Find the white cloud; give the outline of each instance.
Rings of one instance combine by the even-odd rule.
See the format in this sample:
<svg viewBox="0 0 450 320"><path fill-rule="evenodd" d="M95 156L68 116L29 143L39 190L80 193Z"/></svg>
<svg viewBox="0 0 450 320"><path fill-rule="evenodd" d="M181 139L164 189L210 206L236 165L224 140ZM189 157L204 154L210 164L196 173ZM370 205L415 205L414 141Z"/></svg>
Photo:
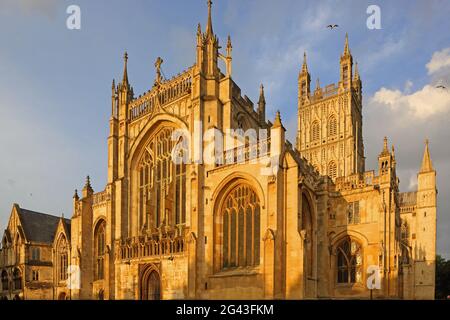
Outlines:
<svg viewBox="0 0 450 320"><path fill-rule="evenodd" d="M415 92L411 92L413 84L409 79L405 84L403 92L398 89L390 89L383 87L376 92L372 98L369 98L369 104L379 107L380 105L388 107L392 111L396 111L401 112L402 119L415 120L426 120L435 116L444 114L450 112L450 90L447 88L439 88L434 85L435 81L432 81ZM434 53L431 60L426 65L429 74L435 73L450 65L450 47Z"/></svg>
<svg viewBox="0 0 450 320"><path fill-rule="evenodd" d="M383 87L373 95L373 101L380 104L388 106L391 110L400 111L405 114L407 114L418 120L425 120L433 116L446 113L450 110L450 91L445 89L437 88L430 85L425 85L423 88L410 94L406 92L402 92L399 90L391 90Z"/></svg>
<svg viewBox="0 0 450 320"><path fill-rule="evenodd" d="M428 62L426 66L429 75L433 74L443 69L448 68L450 67L450 48L446 48L442 50L434 53L433 52L432 58L429 63Z"/></svg>
<svg viewBox="0 0 450 320"><path fill-rule="evenodd" d="M410 176L408 189L411 191L413 190L417 190L418 181L417 180L417 173L413 172Z"/></svg>

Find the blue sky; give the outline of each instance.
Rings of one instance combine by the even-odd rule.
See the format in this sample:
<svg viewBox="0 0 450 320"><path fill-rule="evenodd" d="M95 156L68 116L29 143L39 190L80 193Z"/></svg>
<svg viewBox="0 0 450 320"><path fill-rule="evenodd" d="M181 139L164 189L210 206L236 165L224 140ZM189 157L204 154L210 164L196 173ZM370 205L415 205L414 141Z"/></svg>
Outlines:
<svg viewBox="0 0 450 320"><path fill-rule="evenodd" d="M111 80L121 78L124 50L129 52L129 77L137 95L149 89L155 77L153 64L157 56L164 58L163 71L168 78L193 64L197 23L206 21L206 0L184 1L132 0L128 1L1 0L0 5L0 171L0 225L5 227L13 202L29 209L70 216L73 190L82 188L86 175L90 173L95 191L103 190L106 182L106 141L110 108ZM323 1L215 0L213 6L214 30L223 45L229 33L233 43L233 77L244 92L256 103L260 82L265 84L269 119L280 108L290 140L294 141L296 126L297 77L304 50L307 54L313 87L318 76L322 86L338 81L339 56L343 50L345 31L349 34L351 52L358 63L364 90L364 136L368 169L373 169L385 135L395 144L402 191L415 188L415 176L421 162L425 137L429 138L433 162L438 171L439 202L438 251L450 258L450 182L446 181L450 173L450 129L447 121L450 111L450 91L435 89L436 84L443 84L450 88L450 1ZM81 7L81 30L67 30L66 25L66 9L71 3ZM369 30L366 26L366 9L371 3L381 7L381 30ZM324 28L331 23L340 25L335 31Z"/></svg>

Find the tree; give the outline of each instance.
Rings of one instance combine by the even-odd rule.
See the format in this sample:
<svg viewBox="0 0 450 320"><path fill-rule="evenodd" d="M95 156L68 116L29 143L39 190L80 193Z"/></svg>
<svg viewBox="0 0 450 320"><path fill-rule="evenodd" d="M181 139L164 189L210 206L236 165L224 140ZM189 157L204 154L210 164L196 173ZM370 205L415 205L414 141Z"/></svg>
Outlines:
<svg viewBox="0 0 450 320"><path fill-rule="evenodd" d="M437 255L436 260L436 278L435 295L436 299L446 299L450 294L450 260L446 260L439 255Z"/></svg>

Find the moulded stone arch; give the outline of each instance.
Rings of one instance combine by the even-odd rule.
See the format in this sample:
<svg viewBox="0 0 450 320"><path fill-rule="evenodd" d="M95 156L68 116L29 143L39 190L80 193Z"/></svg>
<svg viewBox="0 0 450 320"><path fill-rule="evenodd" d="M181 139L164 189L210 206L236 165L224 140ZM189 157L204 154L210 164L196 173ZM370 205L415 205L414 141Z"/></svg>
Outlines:
<svg viewBox="0 0 450 320"><path fill-rule="evenodd" d="M94 221L92 225L93 225L93 230L94 234L97 228L103 220L107 226L107 217L105 215L101 215L97 217Z"/></svg>
<svg viewBox="0 0 450 320"><path fill-rule="evenodd" d="M161 288L161 275L158 267L153 264L149 264L142 269L139 275L139 300L147 300L149 296L149 292L152 290L153 293L160 296L155 296L155 300L162 299ZM159 283L154 283L151 285L157 285L157 288L150 288L150 277L154 277L153 272L159 281Z"/></svg>
<svg viewBox="0 0 450 320"><path fill-rule="evenodd" d="M247 173L243 172L234 172L221 181L216 188L212 194L211 201L214 201L214 212L221 207L221 203L224 199L224 195L228 192L234 187L240 183L246 183L253 188L257 195L259 199L261 208L264 209L265 207L265 201L264 192L262 187L258 180L251 175Z"/></svg>
<svg viewBox="0 0 450 320"><path fill-rule="evenodd" d="M332 262L333 282L335 283L343 283L348 284L363 283L365 271L364 270L365 257L364 255L365 247L360 238L354 235L345 234L335 239L332 250L333 256ZM348 247L349 252L345 252L343 245L347 242L351 245ZM353 253L351 248L352 248L353 243L358 244ZM341 266L344 270L340 270L339 258L342 262ZM339 279L339 274L341 274L341 282ZM358 255L361 260L358 260ZM357 263L354 266L353 263ZM341 272L345 272L342 275ZM352 280L353 276L355 280ZM359 281L358 278L358 273L359 275Z"/></svg>
<svg viewBox="0 0 450 320"><path fill-rule="evenodd" d="M107 224L106 219L97 219L93 229L93 243L92 250L94 258L95 263L94 272L94 276L95 280L103 280L105 277L105 270L107 254L106 235L106 228ZM101 244L99 241L99 232L103 232L103 241ZM99 248L99 244L102 246ZM103 230L99 229L103 228Z"/></svg>
<svg viewBox="0 0 450 320"><path fill-rule="evenodd" d="M261 197L251 180L245 179L242 174L233 174L229 178L224 180L218 187L214 193L213 229L214 255L214 270L217 272L223 269L254 265L259 265L261 256L260 252L262 235L261 237ZM243 242L238 241L237 233L243 232ZM233 216L236 222L243 220L241 224L233 226ZM248 224L244 224L244 219L249 219L255 222ZM232 207L225 208L226 201L230 201ZM226 245L223 239L229 239L230 244ZM234 191L238 192L237 199L233 194ZM246 202L243 198L252 199L250 202ZM244 248L251 248L250 251L244 250ZM234 248L240 252L229 249ZM224 232L224 228L229 231ZM231 252L236 252L235 256ZM236 239L234 243L232 239ZM237 208L237 203L240 203ZM232 234L236 235L234 238Z"/></svg>
<svg viewBox="0 0 450 320"><path fill-rule="evenodd" d="M188 130L188 126L184 121L177 117L173 115L165 114L158 114L151 118L140 132L132 144L128 154L128 168L133 168L137 161L141 158L142 154L147 142L151 137L155 134L154 129L159 127L160 124L165 123L170 124L173 128L184 130Z"/></svg>
<svg viewBox="0 0 450 320"><path fill-rule="evenodd" d="M366 236L362 233L357 231L351 230L345 230L341 232L336 234L335 234L331 241L330 245L332 246L334 252L337 245L339 243L344 239L347 237L353 238L355 240L360 243L363 248L367 247L369 244L369 242Z"/></svg>

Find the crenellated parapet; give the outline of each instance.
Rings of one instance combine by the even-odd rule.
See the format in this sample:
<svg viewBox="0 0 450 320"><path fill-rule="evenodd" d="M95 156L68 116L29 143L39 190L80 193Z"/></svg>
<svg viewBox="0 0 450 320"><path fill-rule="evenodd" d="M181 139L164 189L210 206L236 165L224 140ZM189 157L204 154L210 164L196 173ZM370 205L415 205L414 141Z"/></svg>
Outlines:
<svg viewBox="0 0 450 320"><path fill-rule="evenodd" d="M130 122L132 122L146 115L158 112L162 108L177 100L190 95L192 88L192 67L179 74L171 79L161 82L156 85L146 93L131 101L128 110Z"/></svg>

